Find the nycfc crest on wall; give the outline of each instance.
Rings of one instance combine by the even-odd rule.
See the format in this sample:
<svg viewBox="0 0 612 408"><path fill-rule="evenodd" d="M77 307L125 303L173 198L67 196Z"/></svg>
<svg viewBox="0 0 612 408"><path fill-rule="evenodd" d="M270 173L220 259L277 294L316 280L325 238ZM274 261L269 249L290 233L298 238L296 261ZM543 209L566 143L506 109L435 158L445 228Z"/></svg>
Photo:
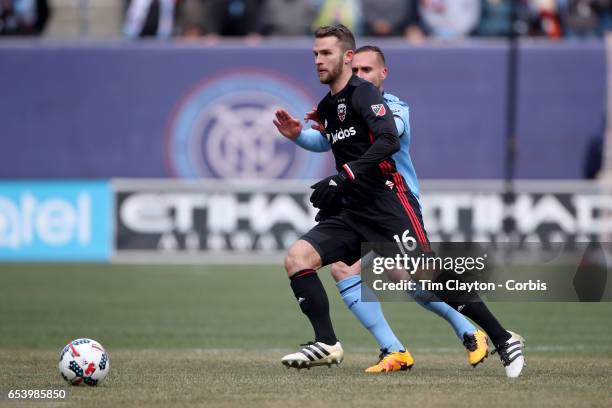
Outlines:
<svg viewBox="0 0 612 408"><path fill-rule="evenodd" d="M283 78L279 73L240 71L206 79L203 83L195 86L176 108L168 126L166 141L166 157L171 172L178 177L191 178L315 178L323 176L328 171L323 164L325 157L306 152L281 136L272 123L275 109L283 107L298 119L314 107L314 99L296 85Z"/></svg>

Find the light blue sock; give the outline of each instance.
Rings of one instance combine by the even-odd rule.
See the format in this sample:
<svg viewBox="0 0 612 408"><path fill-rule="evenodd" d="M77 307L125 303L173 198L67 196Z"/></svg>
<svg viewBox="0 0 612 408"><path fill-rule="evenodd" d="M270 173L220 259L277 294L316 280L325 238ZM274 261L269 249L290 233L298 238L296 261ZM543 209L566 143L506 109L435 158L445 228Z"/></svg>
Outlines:
<svg viewBox="0 0 612 408"><path fill-rule="evenodd" d="M444 302L435 299L434 295L429 291L421 289L418 289L410 293L419 305L445 319L452 327L459 339L463 341L463 333L476 333L476 328L463 315Z"/></svg>
<svg viewBox="0 0 612 408"><path fill-rule="evenodd" d="M386 321L379 302L362 302L361 298L362 284L360 275L354 275L337 282L336 285L344 302L350 310L359 321L375 338L381 349L386 349L393 352L402 351L406 349L397 338ZM369 290L366 286L362 288ZM369 299L374 297L368 296Z"/></svg>

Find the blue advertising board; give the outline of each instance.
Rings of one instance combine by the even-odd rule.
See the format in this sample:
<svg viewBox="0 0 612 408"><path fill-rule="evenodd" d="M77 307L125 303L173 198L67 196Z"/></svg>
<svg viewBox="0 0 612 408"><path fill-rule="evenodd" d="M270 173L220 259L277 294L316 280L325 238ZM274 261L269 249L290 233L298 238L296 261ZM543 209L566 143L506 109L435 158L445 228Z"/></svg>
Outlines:
<svg viewBox="0 0 612 408"><path fill-rule="evenodd" d="M112 252L112 198L109 182L101 181L82 182L76 181L36 181L30 182L4 181L0 184L0 261L108 261Z"/></svg>

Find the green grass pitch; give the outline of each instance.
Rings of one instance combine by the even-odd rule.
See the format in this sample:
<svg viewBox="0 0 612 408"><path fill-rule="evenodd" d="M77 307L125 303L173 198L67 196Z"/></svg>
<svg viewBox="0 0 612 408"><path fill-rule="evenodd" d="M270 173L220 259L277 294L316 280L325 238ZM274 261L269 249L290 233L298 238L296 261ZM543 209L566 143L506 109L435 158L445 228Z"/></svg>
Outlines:
<svg viewBox="0 0 612 408"><path fill-rule="evenodd" d="M377 375L363 373L363 369L376 361L378 351L375 341L363 330L341 302L326 268L320 272L329 295L335 328L345 350L345 361L338 367L289 371L278 362L284 353L294 351L300 343L312 339L312 329L293 298L284 272L279 265L264 267L224 266L136 266L65 264L0 264L0 390L67 387L58 373L56 358L61 348L71 339L88 336L101 342L111 354L111 366L108 378L100 388L70 387L66 403L16 402L0 399L0 406L148 407L245 406L287 407L347 406L356 407L383 406L555 407L612 406L612 304L546 303L489 303L490 307L508 329L517 331L527 339L526 364L522 378L506 380L500 361L495 354L474 370L467 363L464 350L447 323L412 303L385 303L383 307L390 324L417 360L412 371Z"/></svg>

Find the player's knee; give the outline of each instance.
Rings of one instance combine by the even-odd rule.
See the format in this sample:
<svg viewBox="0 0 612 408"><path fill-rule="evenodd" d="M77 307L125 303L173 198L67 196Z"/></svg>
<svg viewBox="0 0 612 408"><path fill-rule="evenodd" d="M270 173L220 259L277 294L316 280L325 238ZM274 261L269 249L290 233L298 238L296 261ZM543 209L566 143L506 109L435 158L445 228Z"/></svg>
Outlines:
<svg viewBox="0 0 612 408"><path fill-rule="evenodd" d="M306 269L318 269L320 266L320 258L311 245L304 241L299 241L290 247L284 261L285 270L290 278L296 272Z"/></svg>
<svg viewBox="0 0 612 408"><path fill-rule="evenodd" d="M350 276L355 274L352 270L346 263L342 262L337 262L331 265L331 274L335 281L338 282Z"/></svg>
<svg viewBox="0 0 612 408"><path fill-rule="evenodd" d="M410 275L404 270L395 268L394 269L386 270L385 272L385 276L392 282L398 283L404 280L410 279Z"/></svg>
<svg viewBox="0 0 612 408"><path fill-rule="evenodd" d="M292 248L290 248L284 260L284 267L290 277L294 273L299 270L297 265L301 264L300 263L300 253Z"/></svg>

